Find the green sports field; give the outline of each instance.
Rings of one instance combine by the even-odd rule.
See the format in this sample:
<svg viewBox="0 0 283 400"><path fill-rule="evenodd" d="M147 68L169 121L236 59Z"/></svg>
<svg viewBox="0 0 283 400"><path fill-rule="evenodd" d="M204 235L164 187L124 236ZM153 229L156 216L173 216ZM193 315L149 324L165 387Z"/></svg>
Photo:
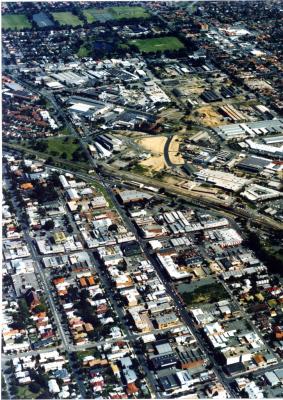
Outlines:
<svg viewBox="0 0 283 400"><path fill-rule="evenodd" d="M61 26L68 25L75 27L81 25L82 27L83 23L76 15L75 15L70 12L53 12L52 15L55 21L58 21Z"/></svg>
<svg viewBox="0 0 283 400"><path fill-rule="evenodd" d="M118 7L111 7L111 12L115 18L115 19L132 18L147 18L151 15L142 7L136 6L124 6Z"/></svg>
<svg viewBox="0 0 283 400"><path fill-rule="evenodd" d="M100 9L95 7L87 9L86 8L83 12L89 24L95 21L104 22L110 20L117 20L129 18L149 18L150 14L142 7L136 6L131 7L131 6L118 6L114 7L108 7Z"/></svg>
<svg viewBox="0 0 283 400"><path fill-rule="evenodd" d="M148 53L153 52L169 50L177 50L185 47L184 46L183 43L177 38L173 36L168 36L170 37L164 37L148 39L141 39L131 40L127 43L134 45L142 52Z"/></svg>
<svg viewBox="0 0 283 400"><path fill-rule="evenodd" d="M4 30L9 29L16 30L20 30L26 28L31 28L31 24L28 20L26 16L23 14L5 14L7 15L2 15L2 29Z"/></svg>

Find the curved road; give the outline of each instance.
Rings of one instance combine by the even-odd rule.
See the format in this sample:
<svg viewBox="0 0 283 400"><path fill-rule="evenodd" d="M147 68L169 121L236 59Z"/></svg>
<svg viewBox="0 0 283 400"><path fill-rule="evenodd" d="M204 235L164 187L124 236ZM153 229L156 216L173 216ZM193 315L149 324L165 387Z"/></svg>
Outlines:
<svg viewBox="0 0 283 400"><path fill-rule="evenodd" d="M164 146L164 159L167 166L172 167L179 166L182 164L176 164L171 161L169 154L170 153L169 151L170 145L172 141L173 137L178 133L176 133L171 136L168 137L166 142ZM211 134L212 132L210 128L203 126L194 124L192 127L202 130L203 130Z"/></svg>
<svg viewBox="0 0 283 400"><path fill-rule="evenodd" d="M170 167L174 167L176 165L172 163L169 156L169 148L172 140L174 136L169 136L171 137L168 137L166 142L164 146L164 159L166 164Z"/></svg>

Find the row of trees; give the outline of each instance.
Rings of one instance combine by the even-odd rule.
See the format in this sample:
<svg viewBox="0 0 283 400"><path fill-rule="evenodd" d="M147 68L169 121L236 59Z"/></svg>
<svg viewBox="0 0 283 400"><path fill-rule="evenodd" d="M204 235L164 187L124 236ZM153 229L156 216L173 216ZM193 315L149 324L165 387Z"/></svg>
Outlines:
<svg viewBox="0 0 283 400"><path fill-rule="evenodd" d="M283 264L282 260L283 256L283 248L279 249L277 255L273 253L264 246L264 244L256 232L249 232L248 237L246 242L247 246L253 250L258 258L264 263L265 263L271 273L278 274L283 277ZM279 239L283 237L282 233L277 234Z"/></svg>

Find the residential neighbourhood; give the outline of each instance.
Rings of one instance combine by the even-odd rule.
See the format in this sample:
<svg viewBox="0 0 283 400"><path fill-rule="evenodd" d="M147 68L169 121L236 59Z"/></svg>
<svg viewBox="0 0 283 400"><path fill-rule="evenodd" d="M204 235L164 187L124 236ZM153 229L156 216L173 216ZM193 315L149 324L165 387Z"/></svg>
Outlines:
<svg viewBox="0 0 283 400"><path fill-rule="evenodd" d="M7 399L244 398L281 398L283 393L282 179L283 175L282 150L281 48L279 42L282 5L281 1L227 2L34 2L2 2L2 227L2 398Z"/></svg>

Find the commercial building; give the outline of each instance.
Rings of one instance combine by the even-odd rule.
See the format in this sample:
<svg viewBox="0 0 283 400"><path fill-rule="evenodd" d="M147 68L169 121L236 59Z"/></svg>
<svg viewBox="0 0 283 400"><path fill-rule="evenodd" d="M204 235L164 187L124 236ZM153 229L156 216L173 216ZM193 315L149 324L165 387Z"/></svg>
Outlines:
<svg viewBox="0 0 283 400"><path fill-rule="evenodd" d="M244 197L253 202L270 200L271 199L277 198L283 196L281 195L283 194L276 190L270 189L270 188L255 184L250 184L252 185L247 186L243 192L241 194L242 197Z"/></svg>
<svg viewBox="0 0 283 400"><path fill-rule="evenodd" d="M203 169L199 172L195 173L196 178L201 181L207 182L215 185L221 188L236 192L242 189L249 181L248 179L239 177L233 174L216 170L208 169Z"/></svg>
<svg viewBox="0 0 283 400"><path fill-rule="evenodd" d="M156 322L158 329L164 329L176 326L180 323L180 321L176 315L176 314L172 312L170 313L156 317Z"/></svg>
<svg viewBox="0 0 283 400"><path fill-rule="evenodd" d="M141 192L134 190L123 190L125 191L120 191L119 190L118 195L123 204L138 202L141 202L145 200L150 200L153 196L147 193Z"/></svg>

